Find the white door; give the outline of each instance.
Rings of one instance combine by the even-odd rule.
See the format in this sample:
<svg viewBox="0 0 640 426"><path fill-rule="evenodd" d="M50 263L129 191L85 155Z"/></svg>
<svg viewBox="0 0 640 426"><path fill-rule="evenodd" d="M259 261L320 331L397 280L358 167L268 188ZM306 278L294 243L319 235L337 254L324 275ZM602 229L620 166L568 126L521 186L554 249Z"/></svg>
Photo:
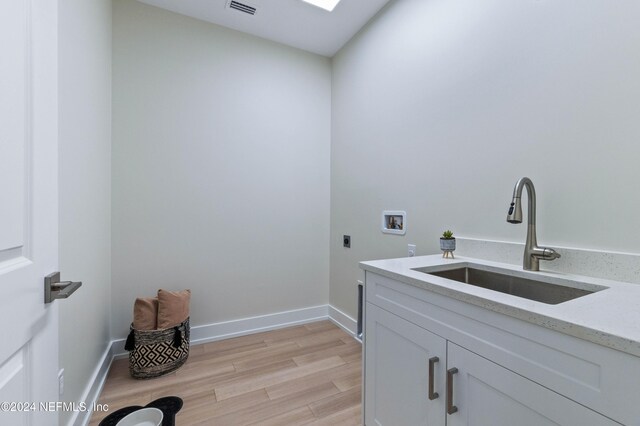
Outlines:
<svg viewBox="0 0 640 426"><path fill-rule="evenodd" d="M57 271L58 260L57 121L57 0L0 0L0 7L0 425L57 425L57 406L46 404L58 401L57 384L58 354L58 321L57 302L44 305L44 276Z"/></svg>
<svg viewBox="0 0 640 426"><path fill-rule="evenodd" d="M573 401L480 356L448 341L447 346L448 356L447 367L450 371L456 367L457 372L452 375L452 388L450 405L454 405L458 410L447 416L447 426L454 426L565 426L583 425L588 426L613 426L617 423Z"/></svg>
<svg viewBox="0 0 640 426"><path fill-rule="evenodd" d="M366 308L365 355L365 421L366 425L393 426L445 426L445 388L446 340L376 306L368 303Z"/></svg>

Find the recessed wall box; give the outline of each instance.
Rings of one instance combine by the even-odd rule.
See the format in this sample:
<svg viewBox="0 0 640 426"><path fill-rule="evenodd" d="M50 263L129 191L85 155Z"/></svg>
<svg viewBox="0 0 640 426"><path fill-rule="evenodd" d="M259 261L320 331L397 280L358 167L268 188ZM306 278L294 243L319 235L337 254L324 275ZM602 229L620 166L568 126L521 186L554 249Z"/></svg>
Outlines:
<svg viewBox="0 0 640 426"><path fill-rule="evenodd" d="M383 233L395 234L400 235L405 235L406 231L407 224L406 219L406 211L382 211L382 220L381 229Z"/></svg>

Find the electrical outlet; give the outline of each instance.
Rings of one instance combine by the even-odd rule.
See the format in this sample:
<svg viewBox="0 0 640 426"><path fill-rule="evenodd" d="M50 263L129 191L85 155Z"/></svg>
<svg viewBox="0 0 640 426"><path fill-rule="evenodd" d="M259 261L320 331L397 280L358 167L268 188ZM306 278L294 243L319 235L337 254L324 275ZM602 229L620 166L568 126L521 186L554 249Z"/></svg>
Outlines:
<svg viewBox="0 0 640 426"><path fill-rule="evenodd" d="M343 235L343 247L348 248L350 248L351 241L351 237L348 235Z"/></svg>
<svg viewBox="0 0 640 426"><path fill-rule="evenodd" d="M60 395L61 397L64 393L64 369L61 369L58 374L59 396Z"/></svg>
<svg viewBox="0 0 640 426"><path fill-rule="evenodd" d="M408 257L414 257L416 253L416 245L414 244L408 244Z"/></svg>

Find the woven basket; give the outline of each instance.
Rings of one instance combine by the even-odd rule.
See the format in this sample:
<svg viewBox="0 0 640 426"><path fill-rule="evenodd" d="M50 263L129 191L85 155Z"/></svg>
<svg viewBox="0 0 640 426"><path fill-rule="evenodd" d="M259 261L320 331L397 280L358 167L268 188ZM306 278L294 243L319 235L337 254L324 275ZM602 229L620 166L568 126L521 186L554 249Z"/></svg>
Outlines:
<svg viewBox="0 0 640 426"><path fill-rule="evenodd" d="M189 317L178 326L166 329L145 331L133 329L133 323L130 328L130 332L125 349L129 351L129 370L132 377L138 379L147 379L161 376L176 370L185 363L189 355L190 334Z"/></svg>

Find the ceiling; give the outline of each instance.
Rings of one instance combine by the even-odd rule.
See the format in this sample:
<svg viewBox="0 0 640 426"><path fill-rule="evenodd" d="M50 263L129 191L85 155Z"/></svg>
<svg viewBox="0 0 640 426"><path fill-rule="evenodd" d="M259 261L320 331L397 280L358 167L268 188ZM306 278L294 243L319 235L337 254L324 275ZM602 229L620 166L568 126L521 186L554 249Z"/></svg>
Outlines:
<svg viewBox="0 0 640 426"><path fill-rule="evenodd" d="M332 12L327 11L299 0L236 0L237 2L256 8L255 16L228 7L231 0L138 0L144 3L166 9L177 13L213 23L325 56L331 57L367 23L389 0L341 0Z"/></svg>

